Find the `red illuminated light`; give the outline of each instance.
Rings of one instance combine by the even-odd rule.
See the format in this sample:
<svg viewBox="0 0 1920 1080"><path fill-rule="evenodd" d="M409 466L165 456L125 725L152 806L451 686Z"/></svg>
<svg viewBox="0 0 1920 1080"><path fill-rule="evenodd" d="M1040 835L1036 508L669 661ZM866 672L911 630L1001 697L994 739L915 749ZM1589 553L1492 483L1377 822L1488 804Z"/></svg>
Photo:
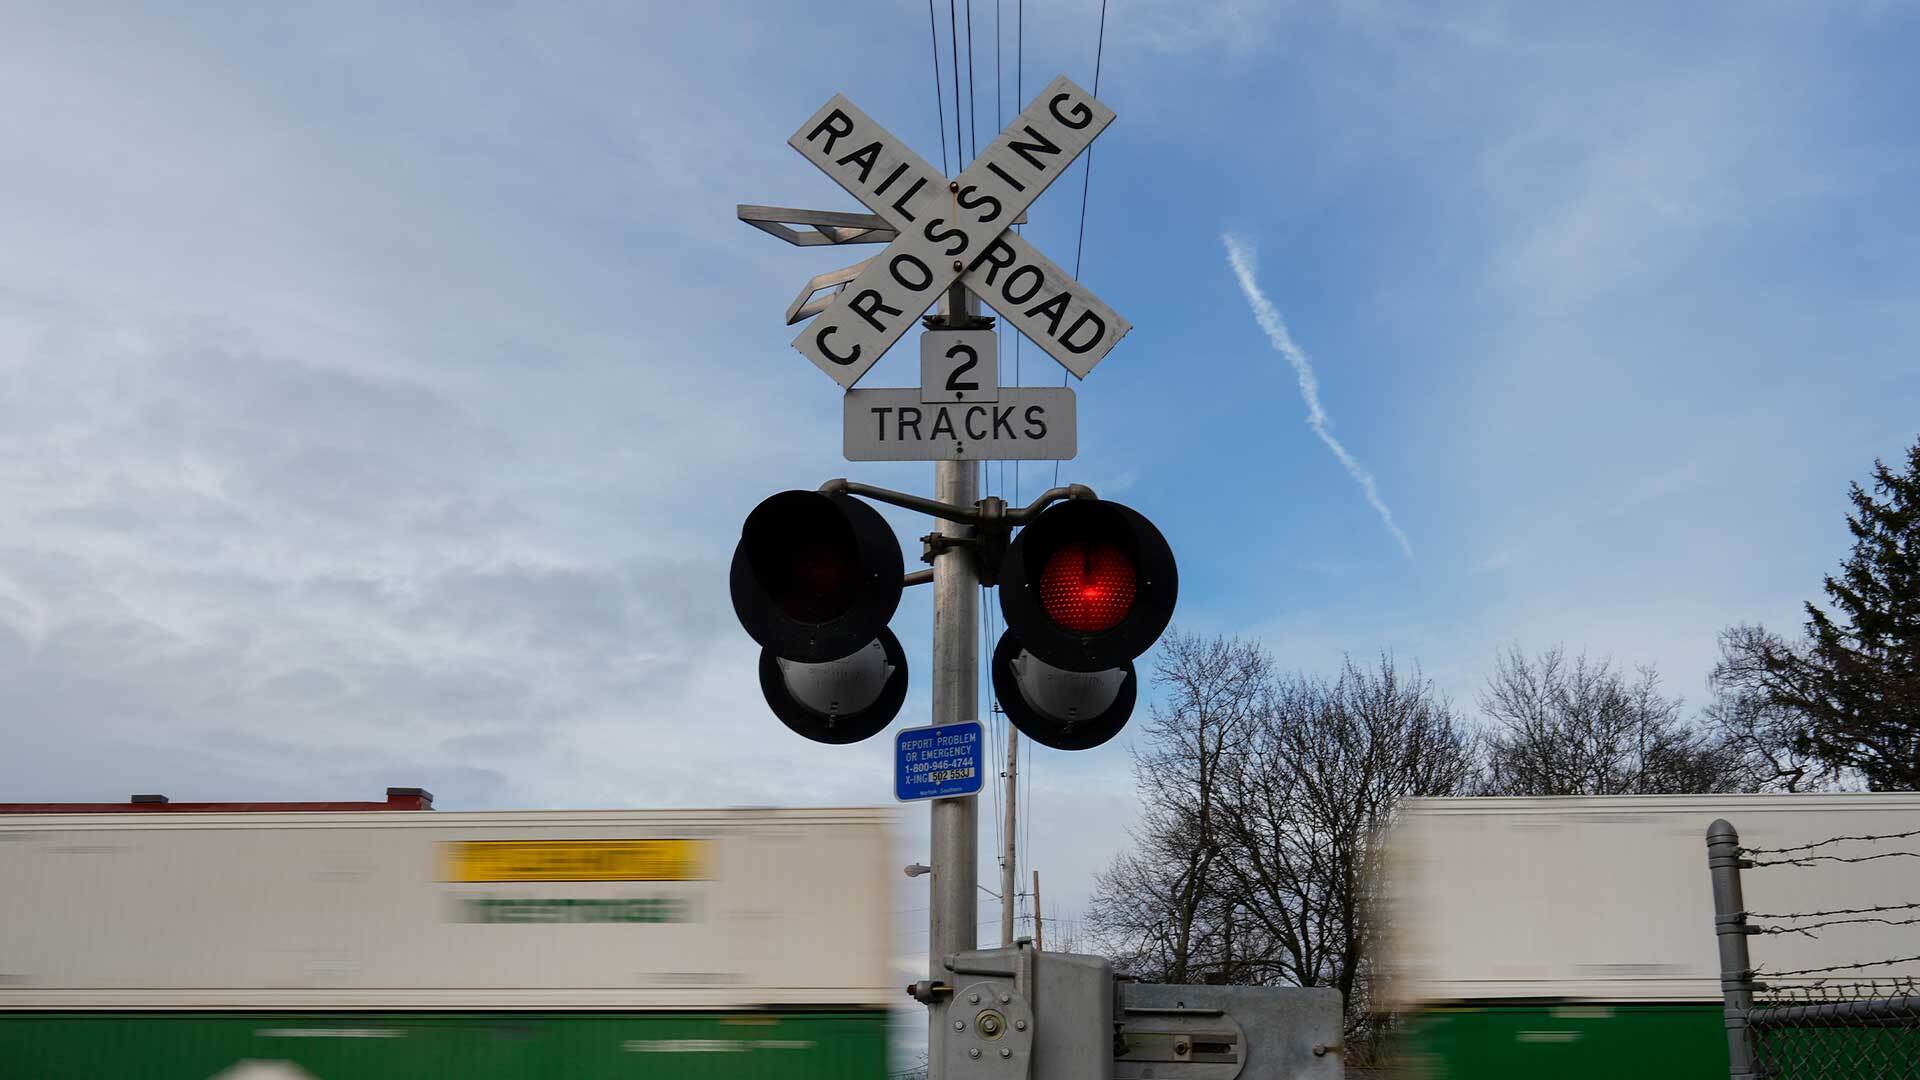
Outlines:
<svg viewBox="0 0 1920 1080"><path fill-rule="evenodd" d="M1038 580L1039 599L1044 613L1054 623L1068 630L1084 633L1097 633L1116 627L1132 609L1136 593L1136 571L1132 559L1114 544L1074 542L1064 544L1048 557Z"/></svg>

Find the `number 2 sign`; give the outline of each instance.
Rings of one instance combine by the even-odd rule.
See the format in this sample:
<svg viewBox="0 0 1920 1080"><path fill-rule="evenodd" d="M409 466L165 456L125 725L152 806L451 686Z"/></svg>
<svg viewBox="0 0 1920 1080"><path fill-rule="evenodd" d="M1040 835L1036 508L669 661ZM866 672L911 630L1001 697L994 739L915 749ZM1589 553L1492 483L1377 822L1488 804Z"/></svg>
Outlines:
<svg viewBox="0 0 1920 1080"><path fill-rule="evenodd" d="M927 331L921 335L921 401L929 404L959 402L996 402L1000 397L996 333L990 330L959 330L955 331Z"/></svg>

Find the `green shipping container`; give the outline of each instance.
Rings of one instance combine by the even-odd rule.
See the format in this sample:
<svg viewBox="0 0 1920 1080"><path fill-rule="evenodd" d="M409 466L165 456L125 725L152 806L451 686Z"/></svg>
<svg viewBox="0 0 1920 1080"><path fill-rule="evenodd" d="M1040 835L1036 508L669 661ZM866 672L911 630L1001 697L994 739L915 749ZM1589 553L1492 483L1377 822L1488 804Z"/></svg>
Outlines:
<svg viewBox="0 0 1920 1080"><path fill-rule="evenodd" d="M1503 1080L1509 1078L1573 1080L1724 1080L1729 1071L1722 1008L1716 1004L1548 1005L1485 1005L1427 1008L1409 1019L1399 1063L1420 1080Z"/></svg>
<svg viewBox="0 0 1920 1080"><path fill-rule="evenodd" d="M888 1016L882 1011L849 1012L576 1014L534 1013L0 1013L0 1080L509 1080L590 1080L643 1077L654 1080L873 1080L886 1076Z"/></svg>

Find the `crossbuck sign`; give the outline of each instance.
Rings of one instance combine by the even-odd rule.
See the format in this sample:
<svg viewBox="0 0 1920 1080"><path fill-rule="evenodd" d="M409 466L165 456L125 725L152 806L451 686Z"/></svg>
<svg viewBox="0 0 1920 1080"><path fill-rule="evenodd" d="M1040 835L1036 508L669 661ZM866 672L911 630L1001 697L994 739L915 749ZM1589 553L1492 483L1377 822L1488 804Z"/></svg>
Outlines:
<svg viewBox="0 0 1920 1080"><path fill-rule="evenodd" d="M1112 110L1063 76L1054 80L958 178L947 179L842 96L837 94L788 140L791 145L899 232L792 344L843 387L850 388L957 279L1073 373L1084 378L1132 326L1009 228L1114 118Z"/></svg>

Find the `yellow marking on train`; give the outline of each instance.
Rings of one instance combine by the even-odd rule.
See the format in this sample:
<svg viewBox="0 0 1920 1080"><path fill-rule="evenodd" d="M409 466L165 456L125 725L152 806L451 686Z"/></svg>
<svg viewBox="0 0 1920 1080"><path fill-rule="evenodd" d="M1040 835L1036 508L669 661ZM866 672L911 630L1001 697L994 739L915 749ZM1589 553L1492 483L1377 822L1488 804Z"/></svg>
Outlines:
<svg viewBox="0 0 1920 1080"><path fill-rule="evenodd" d="M556 881L681 881L709 879L708 841L683 839L620 840L463 841L443 844L442 880L451 882Z"/></svg>

